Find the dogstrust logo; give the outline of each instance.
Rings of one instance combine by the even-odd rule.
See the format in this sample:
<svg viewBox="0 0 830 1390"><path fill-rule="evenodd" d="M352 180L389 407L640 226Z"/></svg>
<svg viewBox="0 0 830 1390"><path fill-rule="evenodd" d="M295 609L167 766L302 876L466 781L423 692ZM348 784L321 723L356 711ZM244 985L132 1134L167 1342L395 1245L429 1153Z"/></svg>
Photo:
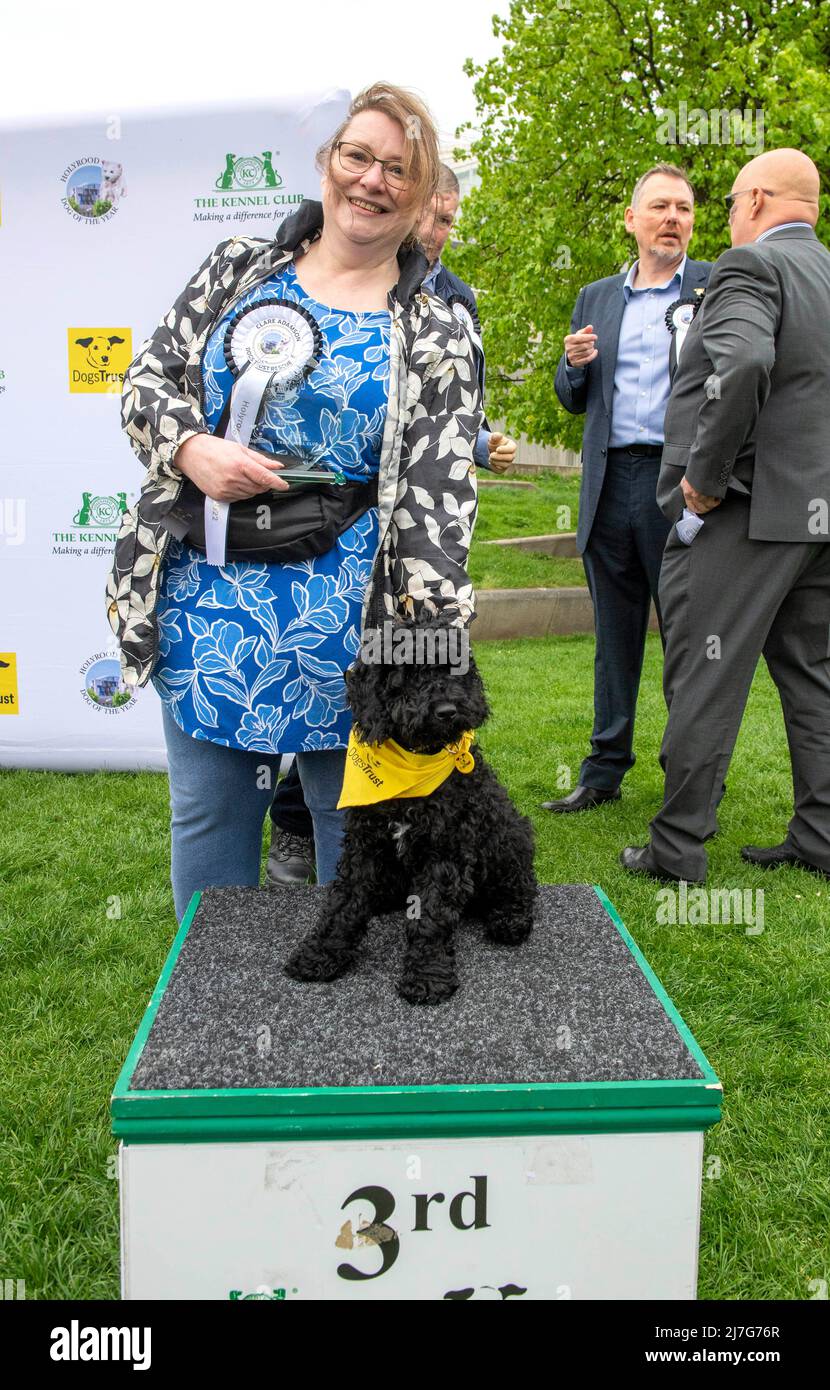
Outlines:
<svg viewBox="0 0 830 1390"><path fill-rule="evenodd" d="M62 205L75 222L87 225L99 225L112 219L118 210L119 205L127 190L124 181L123 166L119 163L94 156L89 156L73 161L64 171L60 179L65 188Z"/></svg>
<svg viewBox="0 0 830 1390"><path fill-rule="evenodd" d="M68 341L69 389L71 393L85 393L120 394L126 371L132 359L132 337L130 328L68 328Z"/></svg>
<svg viewBox="0 0 830 1390"><path fill-rule="evenodd" d="M361 647L361 658L364 664L403 665L438 665L452 668L461 676L469 670L469 631L456 626L436 628L398 626L390 620L385 622L381 628L368 628L364 634Z"/></svg>
<svg viewBox="0 0 830 1390"><path fill-rule="evenodd" d="M81 693L86 704L97 713L119 713L129 709L136 703L134 694L122 679L119 658L110 651L101 651L90 656L80 668L83 684Z"/></svg>
<svg viewBox="0 0 830 1390"><path fill-rule="evenodd" d="M85 490L81 495L81 502L72 519L71 529L52 532L52 555L100 556L110 553L116 541L122 515L128 510L127 493L123 492L113 495L97 495Z"/></svg>
<svg viewBox="0 0 830 1390"><path fill-rule="evenodd" d="M718 889L707 890L701 887L689 887L686 881L681 881L677 889L665 888L657 892L656 922L662 925L744 925L746 935L761 935L764 929L764 890Z"/></svg>
<svg viewBox="0 0 830 1390"><path fill-rule="evenodd" d="M19 702L16 653L12 652L0 652L0 715L19 715Z"/></svg>
<svg viewBox="0 0 830 1390"><path fill-rule="evenodd" d="M279 219L285 215L286 208L303 202L304 194L286 191L282 175L273 166L273 159L279 155L279 151L263 150L260 155L240 155L230 152L226 153L224 168L217 176L210 192L194 199L194 221L232 222L269 217Z"/></svg>

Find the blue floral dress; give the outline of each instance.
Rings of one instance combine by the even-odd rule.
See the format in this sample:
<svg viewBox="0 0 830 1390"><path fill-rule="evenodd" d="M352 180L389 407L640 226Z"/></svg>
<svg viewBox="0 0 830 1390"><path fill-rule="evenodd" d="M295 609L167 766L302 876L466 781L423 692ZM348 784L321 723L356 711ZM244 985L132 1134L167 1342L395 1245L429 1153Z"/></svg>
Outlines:
<svg viewBox="0 0 830 1390"><path fill-rule="evenodd" d="M152 681L176 723L191 736L235 748L266 753L285 753L346 747L351 723L342 675L358 653L362 602L377 546L377 508L370 508L324 555L293 564L229 563L220 568L207 564L204 555L176 539L169 544L159 591L159 661ZM368 480L378 473L388 394L390 317L388 311L356 313L331 309L304 295L292 265L251 290L235 304L208 339L202 361L206 421L215 429L235 379L223 353L227 324L232 315L273 295L297 303L317 321L323 348L311 373L290 395L268 401L248 443L261 451L301 454L337 466L349 480Z"/></svg>

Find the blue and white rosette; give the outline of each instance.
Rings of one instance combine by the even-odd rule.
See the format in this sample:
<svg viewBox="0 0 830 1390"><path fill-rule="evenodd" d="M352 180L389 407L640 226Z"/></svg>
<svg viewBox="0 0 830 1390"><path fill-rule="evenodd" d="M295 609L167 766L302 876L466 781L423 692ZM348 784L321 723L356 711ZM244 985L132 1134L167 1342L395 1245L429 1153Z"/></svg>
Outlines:
<svg viewBox="0 0 830 1390"><path fill-rule="evenodd" d="M702 302L702 291L696 291L696 297L685 298L674 301L666 311L665 320L668 331L675 336L675 361L679 362L681 350L687 333Z"/></svg>
<svg viewBox="0 0 830 1390"><path fill-rule="evenodd" d="M474 307L462 294L454 293L447 301L447 305L458 321L464 325L478 352L483 353L481 334L481 327Z"/></svg>
<svg viewBox="0 0 830 1390"><path fill-rule="evenodd" d="M231 392L225 437L246 446L261 415L264 401L290 397L317 366L322 349L322 334L314 317L300 305L283 298L262 300L236 313L228 323L224 341L225 360L235 379ZM206 559L208 564L222 566L225 562L229 504L206 496L204 505Z"/></svg>

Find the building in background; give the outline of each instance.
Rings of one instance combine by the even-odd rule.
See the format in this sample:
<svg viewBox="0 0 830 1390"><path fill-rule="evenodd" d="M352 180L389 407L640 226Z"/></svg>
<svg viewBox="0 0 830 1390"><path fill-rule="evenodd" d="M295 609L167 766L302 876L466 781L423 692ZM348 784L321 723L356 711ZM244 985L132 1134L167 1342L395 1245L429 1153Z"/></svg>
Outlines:
<svg viewBox="0 0 830 1390"><path fill-rule="evenodd" d="M480 176L478 170L478 162L475 157L470 156L462 160L455 160L454 155L455 146L447 144L440 149L440 159L452 169L458 178L460 191L460 202L463 203L464 199L469 192L480 183Z"/></svg>

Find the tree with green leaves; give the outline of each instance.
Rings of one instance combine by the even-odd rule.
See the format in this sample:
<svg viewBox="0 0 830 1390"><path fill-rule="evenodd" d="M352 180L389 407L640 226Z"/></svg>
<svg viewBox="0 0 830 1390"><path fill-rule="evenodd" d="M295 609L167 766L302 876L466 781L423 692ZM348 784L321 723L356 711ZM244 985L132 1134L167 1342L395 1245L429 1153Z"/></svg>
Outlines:
<svg viewBox="0 0 830 1390"><path fill-rule="evenodd" d="M815 159L826 185L830 164L830 5L826 0L752 0L739 4L699 0L666 0L654 6L636 0L513 0L508 19L493 18L494 32L503 39L502 54L479 67L470 59L465 70L474 78L480 134L473 144L482 182L465 198L459 228L460 243L446 260L478 290L488 363L488 412L535 441L578 448L582 422L564 413L554 394L554 375L579 289L588 282L618 272L636 255L636 245L623 226L623 213L638 175L658 161L683 166L696 192L695 228L689 251L696 259L714 259L730 245L724 197L742 165L765 149L795 145ZM830 197L823 193L822 214L830 211Z"/></svg>

